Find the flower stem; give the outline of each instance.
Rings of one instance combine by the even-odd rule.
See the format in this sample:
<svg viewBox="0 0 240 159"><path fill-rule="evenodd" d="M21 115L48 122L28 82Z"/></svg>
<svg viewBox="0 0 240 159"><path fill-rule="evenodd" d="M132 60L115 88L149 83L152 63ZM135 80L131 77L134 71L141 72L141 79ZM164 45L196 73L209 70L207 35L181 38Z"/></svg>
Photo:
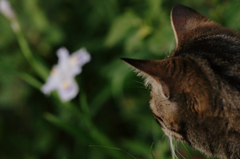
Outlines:
<svg viewBox="0 0 240 159"><path fill-rule="evenodd" d="M21 29L18 30L20 31L15 32L16 34L17 39L21 50L24 56L29 63L39 76L44 80L47 78L48 74L48 72L46 68L35 59L33 55L25 38L24 37L23 33Z"/></svg>

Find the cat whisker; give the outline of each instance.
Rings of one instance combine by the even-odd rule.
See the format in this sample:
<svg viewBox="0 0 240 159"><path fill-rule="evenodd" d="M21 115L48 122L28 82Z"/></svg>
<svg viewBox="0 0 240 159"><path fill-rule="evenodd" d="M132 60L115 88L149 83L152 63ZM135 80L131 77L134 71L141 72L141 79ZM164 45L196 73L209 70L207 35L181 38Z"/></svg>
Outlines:
<svg viewBox="0 0 240 159"><path fill-rule="evenodd" d="M138 83L145 85L143 84L145 83L138 81L132 81Z"/></svg>
<svg viewBox="0 0 240 159"><path fill-rule="evenodd" d="M174 148L177 153L183 158L186 159L178 150Z"/></svg>
<svg viewBox="0 0 240 159"><path fill-rule="evenodd" d="M187 159L177 150L179 147L182 142L181 140L181 143L177 140L173 140L175 141L175 149L180 156L185 159ZM191 155L191 157L192 157L192 156Z"/></svg>
<svg viewBox="0 0 240 159"><path fill-rule="evenodd" d="M160 138L160 143L164 138L166 141L166 135L163 134L161 140Z"/></svg>
<svg viewBox="0 0 240 159"><path fill-rule="evenodd" d="M172 138L173 137L169 136L170 144L172 155L172 159L175 159L175 157L178 159L177 154L176 156L175 149L173 143Z"/></svg>
<svg viewBox="0 0 240 159"><path fill-rule="evenodd" d="M131 87L134 88L138 88L146 90L145 89L144 87L136 86Z"/></svg>
<svg viewBox="0 0 240 159"><path fill-rule="evenodd" d="M186 147L182 141L181 142L183 146L186 150L187 152L191 157L192 159L192 155L191 154Z"/></svg>

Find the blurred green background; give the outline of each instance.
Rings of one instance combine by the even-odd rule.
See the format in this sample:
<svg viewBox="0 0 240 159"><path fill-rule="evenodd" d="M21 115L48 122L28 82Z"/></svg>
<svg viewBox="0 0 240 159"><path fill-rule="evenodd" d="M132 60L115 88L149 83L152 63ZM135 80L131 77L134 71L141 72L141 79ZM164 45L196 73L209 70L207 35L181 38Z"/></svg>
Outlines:
<svg viewBox="0 0 240 159"><path fill-rule="evenodd" d="M94 147L88 145L95 145L110 146L120 148L139 158L146 159L152 158L150 148L153 143L152 153L156 159L172 159L169 141L153 118L151 111L148 106L149 96L149 90L143 87L143 81L119 58L124 57L140 59L161 59L167 57L175 47L175 43L169 15L172 7L177 4L187 5L224 26L230 27L238 31L240 30L240 4L238 0L233 1L227 0L178 0L62 0L11 0L12 7L15 11L22 28L25 37L37 61L50 70L53 65L57 63L56 50L64 45L71 53L85 46L92 56L92 61L83 67L83 72L76 77L80 90L79 95L69 103L61 103L54 92L49 98L38 89L45 81L41 79L22 54L16 37L10 26L9 22L1 13L0 18L0 153L0 159L91 159L132 158L128 155L120 151L106 148ZM198 159L205 158L201 153L179 142L175 142L176 149L181 155L176 152L179 158L189 158Z"/></svg>

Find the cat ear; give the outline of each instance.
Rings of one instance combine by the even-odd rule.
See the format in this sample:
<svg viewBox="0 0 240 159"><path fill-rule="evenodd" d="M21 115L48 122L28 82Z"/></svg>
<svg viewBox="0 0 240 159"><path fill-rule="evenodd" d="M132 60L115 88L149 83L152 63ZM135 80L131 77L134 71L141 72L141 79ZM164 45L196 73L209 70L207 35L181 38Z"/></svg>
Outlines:
<svg viewBox="0 0 240 159"><path fill-rule="evenodd" d="M140 71L153 77L156 77L157 75L156 69L155 69L156 67L160 61L154 60L140 60L125 58L121 58L122 60L135 68Z"/></svg>
<svg viewBox="0 0 240 159"><path fill-rule="evenodd" d="M165 98L169 98L170 96L170 88L172 84L171 83L172 80L165 78L170 76L167 76L167 74L163 75L166 76L165 77L161 77L164 73L164 71L163 70L167 68L165 67L164 66L164 62L165 60L160 61L156 60L139 60L124 58L121 59L124 61L135 68L136 69L150 76L158 82L159 85L160 83L162 95L164 95ZM167 63L165 62L165 63L166 65Z"/></svg>
<svg viewBox="0 0 240 159"><path fill-rule="evenodd" d="M205 24L212 21L209 20L209 19L204 16L200 14L194 10L188 7L180 5L173 7L171 14L171 22L175 37L176 42L177 46L182 41L184 40L184 35L189 31L194 29L203 24Z"/></svg>

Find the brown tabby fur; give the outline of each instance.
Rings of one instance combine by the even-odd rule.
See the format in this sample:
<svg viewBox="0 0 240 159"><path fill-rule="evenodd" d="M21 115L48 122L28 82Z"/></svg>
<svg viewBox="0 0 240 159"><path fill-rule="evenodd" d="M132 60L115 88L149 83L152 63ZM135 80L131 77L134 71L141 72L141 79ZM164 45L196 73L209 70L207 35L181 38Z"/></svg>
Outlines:
<svg viewBox="0 0 240 159"><path fill-rule="evenodd" d="M209 156L217 156L221 158L234 159L240 158L240 37L232 30L219 25L193 10L187 7L179 5L173 8L171 15L172 25L175 35L177 46L170 57L161 61L155 60L136 60L123 58L123 60L138 70L145 76L147 85L151 85L151 95L150 106L155 118L161 126L166 135L185 142Z"/></svg>

